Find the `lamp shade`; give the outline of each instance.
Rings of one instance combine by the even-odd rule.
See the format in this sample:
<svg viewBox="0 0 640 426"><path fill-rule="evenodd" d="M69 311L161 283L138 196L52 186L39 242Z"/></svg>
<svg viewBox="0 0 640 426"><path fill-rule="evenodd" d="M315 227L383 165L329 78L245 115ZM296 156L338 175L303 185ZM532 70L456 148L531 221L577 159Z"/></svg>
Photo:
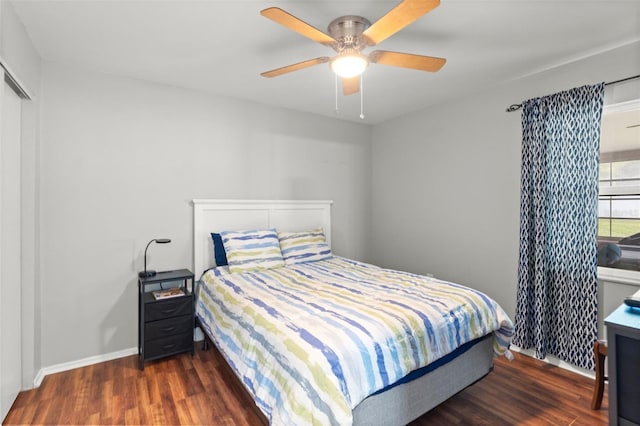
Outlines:
<svg viewBox="0 0 640 426"><path fill-rule="evenodd" d="M159 238L157 239L152 239L147 245L145 249L144 256L144 271L139 272L138 274L140 278L149 278L155 276L157 272L154 270L147 270L147 250L151 244L151 243L155 242L159 244L163 244L170 243L172 239L164 238Z"/></svg>
<svg viewBox="0 0 640 426"><path fill-rule="evenodd" d="M357 52L345 52L341 53L332 59L330 65L332 70L339 76L343 78L352 78L361 75L368 66L368 57Z"/></svg>

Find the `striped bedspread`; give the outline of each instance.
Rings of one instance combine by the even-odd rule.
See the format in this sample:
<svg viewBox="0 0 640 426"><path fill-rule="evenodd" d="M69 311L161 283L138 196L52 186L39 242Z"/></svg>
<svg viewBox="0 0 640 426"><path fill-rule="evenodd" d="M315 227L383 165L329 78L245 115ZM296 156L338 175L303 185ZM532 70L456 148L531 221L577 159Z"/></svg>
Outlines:
<svg viewBox="0 0 640 426"><path fill-rule="evenodd" d="M493 332L495 354L507 354L513 327L512 322L497 303L482 293L459 285L431 278L382 268L348 259L334 257L326 260L249 273L229 274L225 268L216 268L206 273L198 290L196 315L272 424L277 425L330 424L348 425L352 423L352 409L369 395L395 382L414 370L430 363L451 352L464 343Z"/></svg>

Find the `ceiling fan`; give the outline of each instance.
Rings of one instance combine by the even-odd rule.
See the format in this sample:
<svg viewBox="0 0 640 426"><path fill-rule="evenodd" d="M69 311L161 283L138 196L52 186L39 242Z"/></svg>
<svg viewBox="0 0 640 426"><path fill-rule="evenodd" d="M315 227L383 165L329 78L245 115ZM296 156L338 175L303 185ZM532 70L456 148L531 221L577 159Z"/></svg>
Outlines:
<svg viewBox="0 0 640 426"><path fill-rule="evenodd" d="M362 53L365 48L376 45L410 24L439 5L441 0L403 0L375 23L371 24L366 18L350 15L340 17L333 20L328 26L328 34L310 25L280 8L273 7L262 10L260 14L314 41L332 48L338 53L332 58L324 56L304 61L261 73L262 77L274 77L320 64L329 62L333 71L342 78L343 94L348 95L360 92L360 76L369 63L375 63L432 72L438 71L445 63L447 59L441 58L382 50L375 50L366 55Z"/></svg>

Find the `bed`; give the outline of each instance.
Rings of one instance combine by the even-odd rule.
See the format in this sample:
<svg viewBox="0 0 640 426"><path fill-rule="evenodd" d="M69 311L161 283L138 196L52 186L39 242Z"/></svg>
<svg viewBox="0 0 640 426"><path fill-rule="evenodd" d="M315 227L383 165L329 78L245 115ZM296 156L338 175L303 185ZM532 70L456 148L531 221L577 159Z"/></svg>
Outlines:
<svg viewBox="0 0 640 426"><path fill-rule="evenodd" d="M513 327L510 319L496 303L480 292L433 278L386 269L338 256L325 249L331 245L331 201L194 200L194 273L202 275L197 291L196 318L207 337L218 349L268 422L272 424L406 424L491 372L495 355L510 355L508 348ZM286 262L255 270L236 269L241 273L232 273L230 266L216 267L211 233L232 230L265 230L263 236L272 243L275 229ZM323 234L322 244L312 250L312 261L285 248L286 237L307 237L310 229ZM245 241L245 234L230 232L223 235L231 247L234 238ZM234 268L241 264L234 258Z"/></svg>

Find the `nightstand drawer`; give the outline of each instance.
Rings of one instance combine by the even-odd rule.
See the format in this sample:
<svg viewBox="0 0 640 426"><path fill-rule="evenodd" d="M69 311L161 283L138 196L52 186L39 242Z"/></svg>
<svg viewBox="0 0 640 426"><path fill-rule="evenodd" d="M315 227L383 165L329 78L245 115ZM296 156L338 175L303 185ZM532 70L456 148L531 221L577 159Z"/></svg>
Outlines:
<svg viewBox="0 0 640 426"><path fill-rule="evenodd" d="M191 296L184 296L145 304L144 308L145 310L145 322L159 320L177 316L187 315L191 315L192 311L192 300Z"/></svg>
<svg viewBox="0 0 640 426"><path fill-rule="evenodd" d="M182 316L170 318L146 323L144 336L146 341L157 339L174 335L188 333L192 331L193 327L191 314Z"/></svg>
<svg viewBox="0 0 640 426"><path fill-rule="evenodd" d="M145 342L145 359L153 358L158 356L162 356L193 349L193 333L189 332L181 335L177 335Z"/></svg>

